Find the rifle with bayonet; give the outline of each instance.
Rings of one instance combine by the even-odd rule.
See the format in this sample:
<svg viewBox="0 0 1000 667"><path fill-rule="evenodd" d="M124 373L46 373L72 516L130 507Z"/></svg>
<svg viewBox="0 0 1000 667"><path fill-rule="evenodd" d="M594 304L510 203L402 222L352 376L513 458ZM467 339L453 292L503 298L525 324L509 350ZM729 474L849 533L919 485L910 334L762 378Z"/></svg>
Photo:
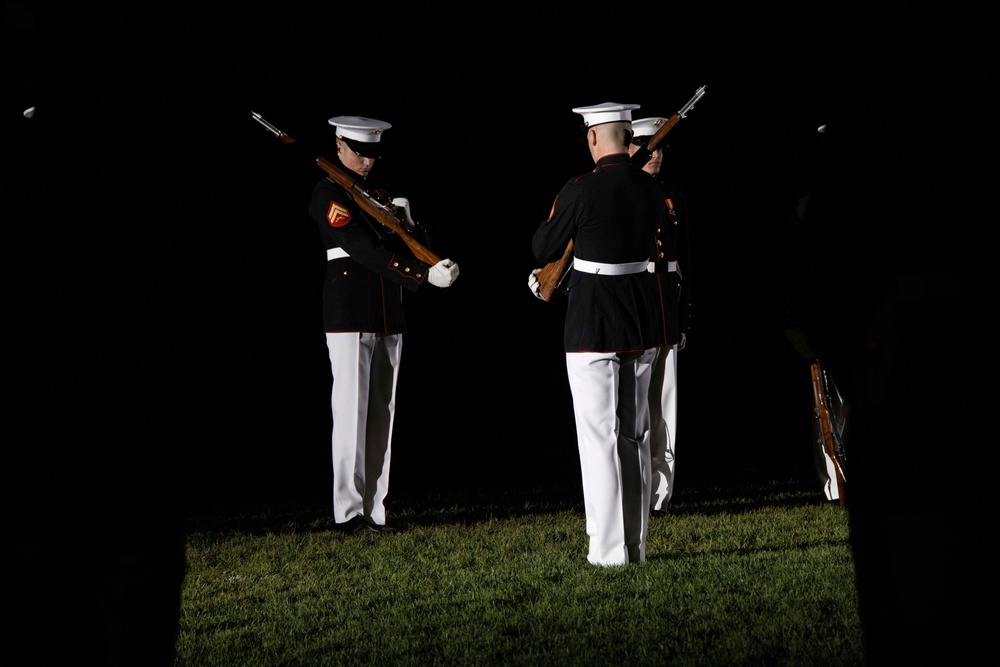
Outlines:
<svg viewBox="0 0 1000 667"><path fill-rule="evenodd" d="M658 146L666 135L677 123L681 119L686 118L686 114L694 109L695 105L705 93L706 86L704 85L697 89L693 97L679 110L666 120L650 138L645 146L640 147L631 157L632 162L641 168L648 162L652 155L652 153Z"/></svg>
<svg viewBox="0 0 1000 667"><path fill-rule="evenodd" d="M326 172L328 176L351 194L360 208L373 217L380 223L400 236L417 259L431 265L436 264L442 259L418 241L408 228L405 210L375 193L369 191L363 185L320 155L316 160L317 165ZM296 143L295 139L264 119L259 113L252 112L253 118L284 143Z"/></svg>
<svg viewBox="0 0 1000 667"><path fill-rule="evenodd" d="M539 295L543 301L549 301L551 296L562 284L566 278L572 265L573 253L573 240L571 239L568 243L563 255L558 259L545 265L538 274L537 278L539 282ZM706 86L704 85L697 89L693 97L679 110L666 120L650 138L646 145L638 149L633 155L631 161L641 168L651 159L652 153L670 130L693 109L700 98L705 94Z"/></svg>

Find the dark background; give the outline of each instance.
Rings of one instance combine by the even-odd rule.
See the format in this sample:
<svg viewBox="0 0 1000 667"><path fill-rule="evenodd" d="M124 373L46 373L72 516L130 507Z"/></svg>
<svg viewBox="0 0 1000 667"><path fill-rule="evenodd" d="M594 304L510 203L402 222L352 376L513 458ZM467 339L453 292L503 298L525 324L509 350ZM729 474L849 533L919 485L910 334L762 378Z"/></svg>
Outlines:
<svg viewBox="0 0 1000 667"><path fill-rule="evenodd" d="M890 130L953 133L974 101L963 86L982 72L978 43L965 25L914 12L855 19L819 8L786 13L737 10L721 15L677 8L652 17L627 10L595 16L574 7L545 19L496 5L434 17L436 10L415 8L390 14L310 3L252 4L187 13L159 3L127 10L110 5L68 10L53 3L8 3L4 40L9 194L8 279L16 343L10 347L18 431L26 436L26 468L56 464L57 474L43 477L60 502L106 488L197 508L324 499L329 492L328 371L318 303L324 262L314 223L305 214L310 189L322 175L314 157L334 155L329 116L364 115L392 122L375 175L411 202L414 216L432 232L437 253L460 263L461 279L450 289L425 288L411 298L400 380L393 464L394 494L576 483L579 468L561 342L563 302L540 303L527 291L531 236L566 179L591 168L573 107L609 101L640 103L636 116L673 114L704 84L707 94L666 139L665 174L687 194L692 224L694 317L688 345L680 358L679 489L688 481L723 483L811 476L809 368L782 336L782 225L810 181L818 125L882 110ZM251 118L254 110L299 141L284 145ZM942 164L913 150L933 177ZM19 113L33 103L39 110L31 121Z"/></svg>
<svg viewBox="0 0 1000 667"><path fill-rule="evenodd" d="M405 24L358 33L343 22L307 13L298 25L317 23L313 40L296 31L294 46L267 31L258 52L278 41L251 84L249 107L239 115L253 217L231 227L248 266L269 266L269 271L246 271L249 286L227 296L227 307L259 315L236 369L260 385L258 418L275 420L253 428L273 428L272 442L289 442L302 459L289 466L292 457L249 474L284 472L299 483L305 470L323 472L311 485L326 488L325 354L317 326L319 277L314 224L303 215L310 188L321 175L311 158L334 154L327 117L355 113L393 122L385 140L393 152L375 168L395 193L410 197L414 215L431 229L437 252L458 262L463 272L452 290L423 289L412 301L399 390L393 485L397 492L439 493L461 488L575 484L578 468L572 410L561 345L564 302L540 303L525 288L534 263L529 240L565 180L593 166L580 137L580 118L571 108L610 100L640 103L639 115L671 115L703 84L708 93L667 140L667 170L689 196L694 228L694 328L682 364L681 470L708 476L764 467L770 475L810 474L808 369L796 359L776 326L777 289L754 282L752 267L795 198L797 172L808 167L807 147L825 109L819 73L783 64L806 37L777 30L783 46L728 26L693 25L674 31L659 26L645 34L633 20L610 34L579 15L544 25L498 11L425 32ZM250 107L306 145L284 146L246 116ZM758 57L743 54L757 44Z"/></svg>
<svg viewBox="0 0 1000 667"><path fill-rule="evenodd" d="M988 22L962 8L879 10L842 3L789 10L547 6L545 18L513 6L375 8L319 3L213 5L6 2L2 35L4 228L5 526L13 541L17 637L55 626L72 655L105 650L171 659L184 559L184 516L329 501L328 371L319 304L324 257L306 207L319 155L334 156L328 117L361 114L389 121L389 155L375 169L433 234L438 253L460 263L462 277L448 290L426 287L413 297L400 378L390 497L577 485L579 470L561 339L562 302L541 303L527 292L531 237L565 180L591 168L572 107L610 101L641 104L636 116L673 114L704 84L708 93L666 139L665 173L687 195L692 223L694 319L687 349L681 353L678 494L701 483L736 487L765 480L813 479L809 369L782 336L784 221L809 183L818 125L838 129L837 153L825 189L823 255L857 300L832 313L835 348L851 357L855 337L870 324L864 298L904 275L930 276L930 298L905 301L885 339L904 351L858 394L860 437L853 446L850 516L863 619L876 658L953 656L980 638L969 619L981 581L959 525L983 505L984 441L992 409L987 381L995 330L992 266L992 41L982 37ZM300 141L283 145L250 117L254 110ZM955 645L940 626L957 618L966 630Z"/></svg>

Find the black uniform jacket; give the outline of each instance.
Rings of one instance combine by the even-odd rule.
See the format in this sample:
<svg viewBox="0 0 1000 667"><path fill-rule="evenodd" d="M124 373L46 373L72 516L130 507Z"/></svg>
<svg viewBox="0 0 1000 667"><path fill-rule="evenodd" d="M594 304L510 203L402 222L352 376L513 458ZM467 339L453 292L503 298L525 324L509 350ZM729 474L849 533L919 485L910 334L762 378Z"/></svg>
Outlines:
<svg viewBox="0 0 1000 667"><path fill-rule="evenodd" d="M323 321L325 332L342 332L405 333L406 327L403 305L403 290L416 291L426 280L429 265L414 258L398 235L364 212L345 189L330 179L325 177L314 187L309 207L309 216L318 222L323 245L325 249L341 248L350 256L327 261L323 294Z"/></svg>
<svg viewBox="0 0 1000 667"><path fill-rule="evenodd" d="M547 263L560 258L570 240L574 239L574 257L595 262L614 264L652 261L656 256L656 230L668 224L668 214L662 192L653 178L631 163L626 152L601 157L592 171L568 181L558 194L549 217L534 233L532 247L536 261ZM604 275L587 273L572 269L566 285L568 300L564 331L565 352L620 352L646 350L664 344L665 336L660 294L656 275L647 271L626 275Z"/></svg>
<svg viewBox="0 0 1000 667"><path fill-rule="evenodd" d="M688 211L686 201L682 192L674 187L660 182L664 198L667 205L669 224L657 230L657 244L659 251L655 267L665 294L666 339L668 344L676 344L680 342L680 334L689 332L691 313L692 276L690 248L690 233ZM671 260L677 262L679 267L679 273L667 271Z"/></svg>

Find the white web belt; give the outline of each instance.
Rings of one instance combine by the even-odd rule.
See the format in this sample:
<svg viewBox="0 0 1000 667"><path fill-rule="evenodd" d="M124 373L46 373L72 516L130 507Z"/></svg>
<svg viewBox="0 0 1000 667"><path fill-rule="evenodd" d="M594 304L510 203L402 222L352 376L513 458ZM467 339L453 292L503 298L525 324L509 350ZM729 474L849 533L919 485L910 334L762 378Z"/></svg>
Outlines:
<svg viewBox="0 0 1000 667"><path fill-rule="evenodd" d="M671 272L676 273L683 279L683 277L680 270L678 261L671 260L667 262L667 272ZM648 268L649 272L655 273L655 263L650 261Z"/></svg>
<svg viewBox="0 0 1000 667"><path fill-rule="evenodd" d="M338 247L327 249L327 261L335 259L349 257L348 253L342 248Z"/></svg>
<svg viewBox="0 0 1000 667"><path fill-rule="evenodd" d="M651 263L646 261L616 264L612 264L596 262L574 258L573 261L573 268L579 271L593 274L610 275L623 275L634 274L648 271Z"/></svg>

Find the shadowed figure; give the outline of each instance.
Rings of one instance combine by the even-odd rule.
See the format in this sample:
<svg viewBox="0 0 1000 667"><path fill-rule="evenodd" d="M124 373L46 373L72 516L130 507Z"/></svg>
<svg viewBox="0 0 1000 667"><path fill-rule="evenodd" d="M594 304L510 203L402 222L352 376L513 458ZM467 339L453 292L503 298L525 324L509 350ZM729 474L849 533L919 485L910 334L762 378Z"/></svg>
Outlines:
<svg viewBox="0 0 1000 667"><path fill-rule="evenodd" d="M980 391L987 368L979 341L991 344L997 329L989 306L996 302L996 280L989 275L990 253L985 195L992 190L978 166L989 161L983 148L992 120L982 103L948 105L955 90L972 90L982 61L969 24L944 27L939 18L909 12L895 25L872 24L850 30L852 53L837 66L846 69L826 133L824 169L803 221L820 242L824 279L816 281L826 308L815 329L823 339L824 358L853 409L849 442L849 512L859 605L870 664L946 664L968 662L985 649L978 597L987 576L969 539L985 527L971 521L985 492L982 433L989 432L989 391Z"/></svg>
<svg viewBox="0 0 1000 667"><path fill-rule="evenodd" d="M4 6L1 61L6 89L0 107L5 128L0 153L7 185L4 196L6 313L5 376L9 389L4 492L12 594L6 655L112 665L172 665L185 567L183 516L196 489L186 488L180 472L208 428L204 420L192 416L193 396L212 379L194 356L201 332L183 329L194 319L181 298L192 265L180 250L190 231L208 217L202 168L176 113L202 79L165 54L163 42L190 37L155 6L117 8L97 3L84 7L46 2L7 2Z"/></svg>

